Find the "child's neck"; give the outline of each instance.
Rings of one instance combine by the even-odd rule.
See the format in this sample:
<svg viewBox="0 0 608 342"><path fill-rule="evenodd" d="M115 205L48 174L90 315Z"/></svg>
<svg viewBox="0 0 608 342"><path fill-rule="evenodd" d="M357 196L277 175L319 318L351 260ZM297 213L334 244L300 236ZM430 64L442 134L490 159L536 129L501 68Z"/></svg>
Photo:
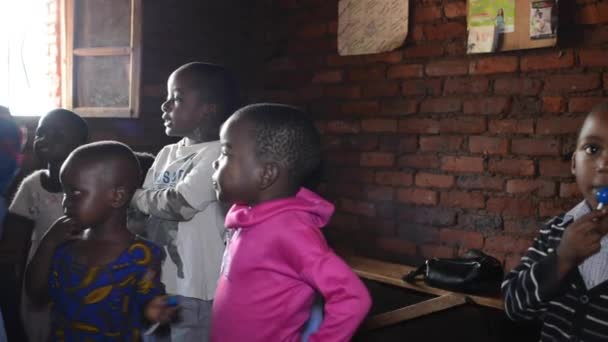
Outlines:
<svg viewBox="0 0 608 342"><path fill-rule="evenodd" d="M63 162L55 163L50 161L47 166L47 173L43 174L41 178L41 184L43 188L49 192L53 193L57 193L62 192L62 189L59 178L60 169Z"/></svg>
<svg viewBox="0 0 608 342"><path fill-rule="evenodd" d="M197 129L190 134L184 137L184 145L189 146L197 144L202 143L219 140L218 133L214 132L209 132L199 129Z"/></svg>
<svg viewBox="0 0 608 342"><path fill-rule="evenodd" d="M298 193L299 187L297 188L272 189L274 191L266 191L261 193L257 201L247 204L251 207L258 205L265 202L275 200L294 197Z"/></svg>
<svg viewBox="0 0 608 342"><path fill-rule="evenodd" d="M112 214L103 222L91 227L86 237L87 240L110 241L121 242L130 240L135 236L126 228L126 212L122 209L117 209L118 212Z"/></svg>

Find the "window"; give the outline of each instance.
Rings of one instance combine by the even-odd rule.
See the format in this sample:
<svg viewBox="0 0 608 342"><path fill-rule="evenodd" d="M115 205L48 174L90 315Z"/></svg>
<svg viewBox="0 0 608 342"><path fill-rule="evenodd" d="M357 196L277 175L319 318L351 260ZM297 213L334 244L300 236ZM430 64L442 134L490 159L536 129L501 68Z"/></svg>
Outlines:
<svg viewBox="0 0 608 342"><path fill-rule="evenodd" d="M141 0L62 0L62 11L63 25L61 43L65 58L62 71L62 105L84 116L111 117L137 117L139 108L141 50Z"/></svg>
<svg viewBox="0 0 608 342"><path fill-rule="evenodd" d="M55 107L68 108L84 116L115 117L137 117L139 109L141 46L141 0L20 0L16 1L0 1L0 105L9 107L15 116L38 116Z"/></svg>

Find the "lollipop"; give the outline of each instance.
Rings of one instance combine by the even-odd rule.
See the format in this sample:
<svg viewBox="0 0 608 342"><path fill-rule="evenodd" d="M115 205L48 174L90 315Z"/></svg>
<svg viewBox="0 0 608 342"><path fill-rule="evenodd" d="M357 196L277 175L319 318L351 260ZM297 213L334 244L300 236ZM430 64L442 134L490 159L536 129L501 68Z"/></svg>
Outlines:
<svg viewBox="0 0 608 342"><path fill-rule="evenodd" d="M608 205L608 187L604 187L599 189L596 191L596 199L598 203L597 210L601 210L607 203Z"/></svg>

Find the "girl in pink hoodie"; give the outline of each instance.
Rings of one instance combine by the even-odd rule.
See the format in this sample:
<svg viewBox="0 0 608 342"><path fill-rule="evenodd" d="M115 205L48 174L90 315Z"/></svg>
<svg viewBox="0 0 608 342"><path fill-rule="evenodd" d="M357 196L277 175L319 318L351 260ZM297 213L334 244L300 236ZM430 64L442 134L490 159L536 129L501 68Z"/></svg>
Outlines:
<svg viewBox="0 0 608 342"><path fill-rule="evenodd" d="M324 318L317 331L308 337L308 341L349 341L370 308L371 302L368 292L360 280L342 260L329 248L320 229L327 224L334 210L333 205L301 185L320 164L320 147L319 136L311 120L297 108L276 104L255 104L240 109L227 120L220 132L221 155L214 163L213 183L219 199L224 202L234 204L226 216L226 226L232 234L224 255L222 271L213 305L211 340L219 342L266 341L301 341L303 327L310 315L315 293L319 293L324 299Z"/></svg>

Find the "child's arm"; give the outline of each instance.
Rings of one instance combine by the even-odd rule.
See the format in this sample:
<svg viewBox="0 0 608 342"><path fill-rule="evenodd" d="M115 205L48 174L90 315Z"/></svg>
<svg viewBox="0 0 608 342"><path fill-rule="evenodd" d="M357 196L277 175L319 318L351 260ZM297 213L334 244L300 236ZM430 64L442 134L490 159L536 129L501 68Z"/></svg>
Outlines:
<svg viewBox="0 0 608 342"><path fill-rule="evenodd" d="M215 192L212 186L212 175L214 171L212 167L212 160L202 158L174 188L168 188L159 190L147 189L138 189L134 195L131 204L144 213L166 220L181 221L186 221L191 219L196 213L204 210L211 203L217 201ZM216 153L210 153L207 155L219 156L219 144Z"/></svg>
<svg viewBox="0 0 608 342"><path fill-rule="evenodd" d="M49 302L48 291L49 277L53 254L56 248L65 241L77 239L82 231L82 228L73 219L63 216L54 222L42 239L40 245L36 251L26 270L25 281L25 289L30 299L36 304L40 306L44 305Z"/></svg>
<svg viewBox="0 0 608 342"><path fill-rule="evenodd" d="M545 305L560 292L563 280L569 272L588 257L598 251L600 247L600 240L605 234L606 228L602 228L602 221L606 216L608 211L593 211L566 227L557 250L547 247L554 231L552 221L542 228L539 235L522 258L520 264L508 273L502 285L506 314L513 320L522 319L529 320L534 319L542 312Z"/></svg>
<svg viewBox="0 0 608 342"><path fill-rule="evenodd" d="M293 238L286 249L288 261L297 268L301 268L300 273L303 279L320 293L324 299L324 317L322 323L317 331L309 337L308 342L321 341L349 341L365 317L371 306L371 298L363 283L344 261L335 254L327 245L321 233L317 228L306 227L306 232Z"/></svg>

